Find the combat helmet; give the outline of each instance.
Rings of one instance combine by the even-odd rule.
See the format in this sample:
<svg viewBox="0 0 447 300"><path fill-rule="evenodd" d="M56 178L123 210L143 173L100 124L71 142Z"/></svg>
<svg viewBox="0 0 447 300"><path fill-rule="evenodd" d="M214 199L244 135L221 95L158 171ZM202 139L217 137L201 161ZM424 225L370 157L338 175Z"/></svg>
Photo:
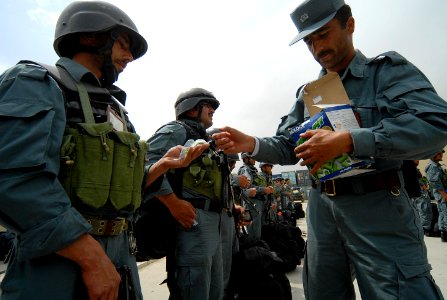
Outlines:
<svg viewBox="0 0 447 300"><path fill-rule="evenodd" d="M202 88L194 88L190 90L182 93L178 97L175 103L175 113L177 120L183 114L188 111L192 109L201 102L208 102L212 107L215 111L219 107L220 103L219 102L212 93Z"/></svg>
<svg viewBox="0 0 447 300"><path fill-rule="evenodd" d="M273 164L265 162L260 162L259 164L259 168L261 168L266 165L271 165L269 166L273 167Z"/></svg>
<svg viewBox="0 0 447 300"><path fill-rule="evenodd" d="M227 154L227 158L229 162L234 161L239 161L239 155L237 154Z"/></svg>
<svg viewBox="0 0 447 300"><path fill-rule="evenodd" d="M251 158L250 154L247 152L243 152L242 151L241 156L242 159L247 158Z"/></svg>
<svg viewBox="0 0 447 300"><path fill-rule="evenodd" d="M76 43L73 39L74 35L80 33L102 33L115 31L127 33L130 39L131 49L130 49L134 60L145 54L147 50L147 42L138 32L137 27L127 14L117 7L109 3L102 1L75 1L68 5L62 12L56 24L55 35L53 46L57 54L61 57L63 56L70 57L73 53L72 49L77 47ZM110 49L105 49L110 51L117 36L113 37L109 37L114 40L109 43Z"/></svg>

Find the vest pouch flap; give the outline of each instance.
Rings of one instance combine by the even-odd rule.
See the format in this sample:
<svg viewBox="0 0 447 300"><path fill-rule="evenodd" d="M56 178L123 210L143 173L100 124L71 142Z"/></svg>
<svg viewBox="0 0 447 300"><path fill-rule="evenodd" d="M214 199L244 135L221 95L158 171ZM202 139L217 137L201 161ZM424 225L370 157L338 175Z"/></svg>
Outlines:
<svg viewBox="0 0 447 300"><path fill-rule="evenodd" d="M214 191L216 181L220 175L220 172L216 178L216 172L212 172L211 167L205 167L200 164L196 162L188 168L190 172L183 172L183 186L188 188L214 201L216 198Z"/></svg>
<svg viewBox="0 0 447 300"><path fill-rule="evenodd" d="M207 166L212 166L213 162L214 161L210 158L212 157L207 156L203 156L205 157L202 157L202 162L205 166L209 167Z"/></svg>
<svg viewBox="0 0 447 300"><path fill-rule="evenodd" d="M101 136L94 136L77 133L73 138L75 145L75 153L73 157L73 164L69 165L69 170L66 172L62 181L72 201L79 200L94 208L102 207L107 201L109 196L110 183L112 175L113 156L114 148L114 141Z"/></svg>
<svg viewBox="0 0 447 300"><path fill-rule="evenodd" d="M103 123L92 123L94 124L88 123L79 123L78 125L87 133L92 136L101 136L105 135L113 130L113 125L109 122L105 122Z"/></svg>
<svg viewBox="0 0 447 300"><path fill-rule="evenodd" d="M147 160L147 152L149 148L149 144L145 141L139 141L138 144L137 158L135 163L134 172L134 180L133 193L132 204L135 209L139 207L141 203L142 197L142 189L143 181L145 173L145 169L144 167Z"/></svg>
<svg viewBox="0 0 447 300"><path fill-rule="evenodd" d="M129 132L119 131L114 131L113 134L116 135L117 139L122 143L126 145L135 145L139 142L140 138L138 134Z"/></svg>
<svg viewBox="0 0 447 300"><path fill-rule="evenodd" d="M194 165L189 167L189 172L191 175L199 180L203 179L203 178L205 171L204 171L201 173L202 170L200 166ZM197 178L198 177L200 178Z"/></svg>
<svg viewBox="0 0 447 300"><path fill-rule="evenodd" d="M64 160L72 159L74 154L75 146L77 144L75 144L73 135L64 135L60 151L60 155L63 161Z"/></svg>
<svg viewBox="0 0 447 300"><path fill-rule="evenodd" d="M217 165L218 164L214 164L211 170L208 171L213 179L213 185L214 195L216 199L220 199L222 196L223 181L222 180L222 174L220 170Z"/></svg>
<svg viewBox="0 0 447 300"><path fill-rule="evenodd" d="M139 137L137 134L126 132L114 132L119 139L115 142L115 146L113 156L113 169L110 190L110 200L115 209L120 210L130 205L134 206L130 209L136 209L141 203L141 188L144 175L144 166L147 147L147 142L139 142Z"/></svg>

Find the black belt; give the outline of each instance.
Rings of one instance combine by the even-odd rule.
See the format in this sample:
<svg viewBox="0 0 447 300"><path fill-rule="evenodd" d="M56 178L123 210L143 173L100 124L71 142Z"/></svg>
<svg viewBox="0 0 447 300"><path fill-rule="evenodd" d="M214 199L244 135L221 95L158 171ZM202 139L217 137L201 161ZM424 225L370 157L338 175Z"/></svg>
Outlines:
<svg viewBox="0 0 447 300"><path fill-rule="evenodd" d="M219 213L221 212L223 208L223 204L219 201L212 201L208 199L198 198L193 198L189 199L184 199L187 201L191 203L195 208L200 209L207 211L215 212Z"/></svg>
<svg viewBox="0 0 447 300"><path fill-rule="evenodd" d="M364 194L380 190L389 190L394 195L399 195L401 186L399 175L397 169L376 174L370 175L349 177L331 180L327 180L321 184L320 188L321 192L329 196L336 196L350 194Z"/></svg>

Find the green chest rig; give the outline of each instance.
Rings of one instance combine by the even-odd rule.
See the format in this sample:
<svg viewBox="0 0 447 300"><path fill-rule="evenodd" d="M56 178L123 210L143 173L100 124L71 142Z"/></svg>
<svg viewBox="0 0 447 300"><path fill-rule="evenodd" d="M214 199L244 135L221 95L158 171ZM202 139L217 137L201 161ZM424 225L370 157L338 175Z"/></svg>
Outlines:
<svg viewBox="0 0 447 300"><path fill-rule="evenodd" d="M59 178L70 199L75 206L79 201L84 204L95 209L102 208L109 200L116 212L124 208L130 211L134 211L141 205L141 188L144 175L144 166L148 146L145 141L141 141L139 135L128 131L126 119L122 106L114 100L119 108L119 114L124 125L124 131L115 131L111 122L95 123L94 117L90 101L89 92L109 94L106 89L75 81L62 66L55 67L40 64L46 68L63 89L73 90L73 84L78 92L85 122L73 124L66 127L60 152L61 162Z"/></svg>

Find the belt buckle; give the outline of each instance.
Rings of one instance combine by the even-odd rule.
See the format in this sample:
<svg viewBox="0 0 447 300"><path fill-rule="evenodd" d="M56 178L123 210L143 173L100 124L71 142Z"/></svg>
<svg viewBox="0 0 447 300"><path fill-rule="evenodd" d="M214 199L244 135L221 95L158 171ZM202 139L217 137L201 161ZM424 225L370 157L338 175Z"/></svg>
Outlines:
<svg viewBox="0 0 447 300"><path fill-rule="evenodd" d="M93 219L87 218L89 219L86 219L89 224L92 225L92 229L91 233L95 235L104 235L107 224L107 220Z"/></svg>
<svg viewBox="0 0 447 300"><path fill-rule="evenodd" d="M118 218L114 220L108 220L104 234L107 235L119 235L119 234L127 229L126 226L126 219L124 218Z"/></svg>
<svg viewBox="0 0 447 300"><path fill-rule="evenodd" d="M334 182L334 180L327 180L323 182L324 184L324 193L328 196L332 196L330 197L336 196L335 180ZM334 192L330 193L329 194L327 187L327 182L330 181L332 184L332 191Z"/></svg>

